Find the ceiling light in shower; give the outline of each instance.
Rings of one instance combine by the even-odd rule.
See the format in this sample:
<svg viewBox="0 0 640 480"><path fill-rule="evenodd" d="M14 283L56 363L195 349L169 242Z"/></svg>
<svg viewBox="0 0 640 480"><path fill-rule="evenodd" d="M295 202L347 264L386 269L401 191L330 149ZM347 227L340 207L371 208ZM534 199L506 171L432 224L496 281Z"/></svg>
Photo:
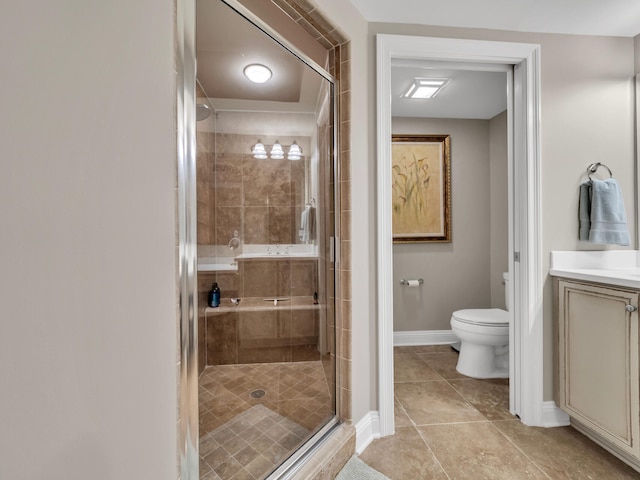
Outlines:
<svg viewBox="0 0 640 480"><path fill-rule="evenodd" d="M273 159L283 159L284 157L284 152L282 147L280 143L276 140L276 141L272 148L270 153L270 157Z"/></svg>
<svg viewBox="0 0 640 480"><path fill-rule="evenodd" d="M288 150L287 158L290 160L300 160L302 152L301 148L298 145L296 141L294 141L290 147L289 152Z"/></svg>
<svg viewBox="0 0 640 480"><path fill-rule="evenodd" d="M450 79L424 78L415 78L414 81L409 88L402 96L406 98L421 99L427 99L432 98L441 90L445 87L449 80Z"/></svg>
<svg viewBox="0 0 640 480"><path fill-rule="evenodd" d="M254 158L259 159L267 159L268 157L265 148L264 144L262 144L261 140L257 140L259 141L251 148Z"/></svg>
<svg viewBox="0 0 640 480"><path fill-rule="evenodd" d="M272 74L271 70L267 67L263 65L259 64L250 64L245 67L243 71L246 77L251 81L255 83L265 83L271 78Z"/></svg>

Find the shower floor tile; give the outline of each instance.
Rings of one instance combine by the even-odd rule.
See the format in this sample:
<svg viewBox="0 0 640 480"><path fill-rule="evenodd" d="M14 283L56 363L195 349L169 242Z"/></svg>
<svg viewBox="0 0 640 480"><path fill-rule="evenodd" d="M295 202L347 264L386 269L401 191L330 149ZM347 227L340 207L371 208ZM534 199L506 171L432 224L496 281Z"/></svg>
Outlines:
<svg viewBox="0 0 640 480"><path fill-rule="evenodd" d="M333 414L333 404L322 361L207 366L199 378L200 426L200 476L201 480L238 478L263 479L312 433L326 422Z"/></svg>

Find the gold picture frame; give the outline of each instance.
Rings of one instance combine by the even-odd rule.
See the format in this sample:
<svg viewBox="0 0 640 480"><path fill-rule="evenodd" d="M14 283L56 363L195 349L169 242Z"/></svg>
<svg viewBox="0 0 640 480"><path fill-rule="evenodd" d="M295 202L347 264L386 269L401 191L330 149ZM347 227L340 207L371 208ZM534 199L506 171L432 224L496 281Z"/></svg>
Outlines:
<svg viewBox="0 0 640 480"><path fill-rule="evenodd" d="M392 227L394 243L451 242L451 176L450 135L392 135Z"/></svg>

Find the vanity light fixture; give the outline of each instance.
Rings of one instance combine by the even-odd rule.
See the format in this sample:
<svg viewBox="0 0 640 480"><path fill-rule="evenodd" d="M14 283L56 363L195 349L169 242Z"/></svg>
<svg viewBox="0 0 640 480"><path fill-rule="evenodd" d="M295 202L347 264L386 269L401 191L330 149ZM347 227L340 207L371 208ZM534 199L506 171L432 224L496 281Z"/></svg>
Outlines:
<svg viewBox="0 0 640 480"><path fill-rule="evenodd" d="M292 145L290 147L288 152L287 157L290 160L300 160L301 158L302 151L296 141L293 141Z"/></svg>
<svg viewBox="0 0 640 480"><path fill-rule="evenodd" d="M404 98L421 99L427 99L432 98L447 85L450 79L424 78L415 78L414 81L409 88L403 95Z"/></svg>
<svg viewBox="0 0 640 480"><path fill-rule="evenodd" d="M251 151L255 159L266 159L268 158L266 150L264 144L263 145L260 139L259 139L257 143L253 146L251 147Z"/></svg>
<svg viewBox="0 0 640 480"><path fill-rule="evenodd" d="M245 76L252 82L261 84L267 82L272 76L271 70L267 67L261 64L250 64L245 67L243 71Z"/></svg>
<svg viewBox="0 0 640 480"><path fill-rule="evenodd" d="M286 145L283 146L278 140L272 145L264 145L259 138L257 143L251 147L251 152L254 158L259 159L265 159L269 158L279 160L285 158L285 149L288 148L286 156L288 160L300 160L302 156L302 150L295 140L294 140L290 146Z"/></svg>
<svg viewBox="0 0 640 480"><path fill-rule="evenodd" d="M270 157L273 159L283 159L284 157L284 152L282 147L280 143L276 140L276 141L272 148L270 153Z"/></svg>

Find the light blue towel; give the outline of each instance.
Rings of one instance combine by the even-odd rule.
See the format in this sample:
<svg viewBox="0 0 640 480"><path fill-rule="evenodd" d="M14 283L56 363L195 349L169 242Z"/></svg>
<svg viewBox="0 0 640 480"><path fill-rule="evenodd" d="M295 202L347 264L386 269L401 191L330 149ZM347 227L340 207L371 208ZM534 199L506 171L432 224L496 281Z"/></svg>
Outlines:
<svg viewBox="0 0 640 480"><path fill-rule="evenodd" d="M626 214L621 189L615 179L611 178L604 180L598 180L594 179L580 186L580 201L579 216L580 224L579 239L599 244L613 244L625 246L630 244L630 239L626 223ZM588 241L585 235L588 229ZM588 210L589 216L585 215Z"/></svg>

